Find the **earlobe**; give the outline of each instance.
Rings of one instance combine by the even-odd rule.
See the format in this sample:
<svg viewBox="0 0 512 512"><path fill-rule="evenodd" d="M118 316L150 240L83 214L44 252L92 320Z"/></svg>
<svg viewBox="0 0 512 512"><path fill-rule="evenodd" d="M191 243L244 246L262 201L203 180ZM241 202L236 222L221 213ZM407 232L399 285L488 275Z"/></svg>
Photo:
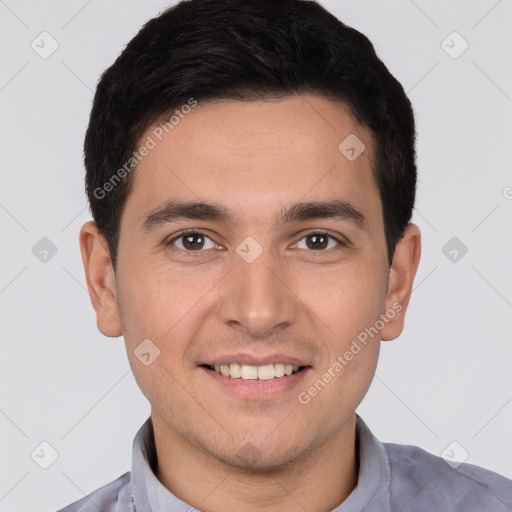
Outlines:
<svg viewBox="0 0 512 512"><path fill-rule="evenodd" d="M402 239L396 247L390 272L388 290L386 302L386 311L394 311L394 316L386 324L381 333L381 340L386 341L393 340L399 336L403 330L405 314L410 298L415 277L420 260L421 250L421 234L419 228L414 224L410 223L406 228Z"/></svg>
<svg viewBox="0 0 512 512"><path fill-rule="evenodd" d="M80 247L86 278L87 285L92 304L95 309L98 329L107 337L116 337L122 335L122 330L117 303L117 296L115 276L107 244L104 238L99 232L95 223L91 221L82 226L79 237Z"/></svg>

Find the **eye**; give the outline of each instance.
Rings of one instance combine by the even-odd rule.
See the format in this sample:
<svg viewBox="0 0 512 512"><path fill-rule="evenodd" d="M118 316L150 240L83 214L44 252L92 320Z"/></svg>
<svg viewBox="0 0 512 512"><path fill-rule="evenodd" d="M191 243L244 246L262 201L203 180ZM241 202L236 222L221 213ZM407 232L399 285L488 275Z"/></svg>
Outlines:
<svg viewBox="0 0 512 512"><path fill-rule="evenodd" d="M176 236L165 242L165 246L170 246L190 255L207 251L219 247L212 239L203 233L198 231L190 231L186 232L182 232ZM307 234L298 242L292 247L294 248L325 252L331 249L343 247L347 247L347 243L328 233L319 231Z"/></svg>
<svg viewBox="0 0 512 512"><path fill-rule="evenodd" d="M325 251L332 248L337 246L345 247L348 245L339 239L325 232L314 232L308 234L301 239L294 247L301 249L305 249L321 251ZM306 243L301 247L300 245L304 239ZM331 245L333 241L334 245Z"/></svg>
<svg viewBox="0 0 512 512"><path fill-rule="evenodd" d="M183 232L177 236L166 242L166 246L173 246L187 252L203 252L202 250L214 249L217 245L206 235L200 232L194 231L189 232Z"/></svg>

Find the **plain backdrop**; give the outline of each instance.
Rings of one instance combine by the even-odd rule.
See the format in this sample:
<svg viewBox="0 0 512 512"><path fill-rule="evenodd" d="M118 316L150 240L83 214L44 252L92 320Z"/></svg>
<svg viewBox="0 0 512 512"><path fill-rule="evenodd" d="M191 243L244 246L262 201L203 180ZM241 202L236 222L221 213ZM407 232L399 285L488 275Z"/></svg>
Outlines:
<svg viewBox="0 0 512 512"><path fill-rule="evenodd" d="M144 23L172 4L163 0L73 0L63 1L7 0L0 2L1 65L0 72L0 152L1 176L0 211L1 248L0 289L2 336L0 427L0 511L54 511L111 481L130 469L132 438L150 411L130 372L122 338L110 339L99 334L86 288L78 242L79 229L90 217L83 188L82 144L97 80ZM405 88L413 104L417 119L419 186L414 220L423 233L423 252L403 334L397 340L383 344L377 375L358 412L382 441L417 445L439 456L447 451L512 478L512 383L511 379L512 257L512 30L512 1L376 0L323 0L323 4L345 22L371 38L380 57ZM45 470L33 454L42 452L49 458L55 449L59 457ZM48 248L47 260L41 262L40 247ZM51 55L40 56L59 44Z"/></svg>

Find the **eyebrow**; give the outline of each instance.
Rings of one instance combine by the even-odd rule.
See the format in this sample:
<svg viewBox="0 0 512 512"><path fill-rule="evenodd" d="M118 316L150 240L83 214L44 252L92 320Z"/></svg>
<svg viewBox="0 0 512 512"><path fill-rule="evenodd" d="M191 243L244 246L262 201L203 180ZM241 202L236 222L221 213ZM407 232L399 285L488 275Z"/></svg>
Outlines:
<svg viewBox="0 0 512 512"><path fill-rule="evenodd" d="M149 212L140 228L143 232L149 232L163 225L186 219L210 221L215 221L223 223L236 222L238 217L222 204L198 201L184 202L171 200ZM287 209L283 207L274 219L276 224L284 224L309 220L332 219L339 219L348 221L362 229L368 229L368 222L364 215L347 201L337 199L323 202L296 202Z"/></svg>

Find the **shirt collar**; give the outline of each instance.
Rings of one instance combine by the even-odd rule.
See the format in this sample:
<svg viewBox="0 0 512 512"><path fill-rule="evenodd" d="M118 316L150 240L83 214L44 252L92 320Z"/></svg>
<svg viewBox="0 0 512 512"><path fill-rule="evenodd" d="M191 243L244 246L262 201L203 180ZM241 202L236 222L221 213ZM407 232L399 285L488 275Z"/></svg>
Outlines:
<svg viewBox="0 0 512 512"><path fill-rule="evenodd" d="M359 461L358 482L356 487L341 505L331 512L351 512L357 510L363 510L367 512L390 512L389 499L389 492L391 480L390 465L385 447L371 432L362 419L356 413L356 452Z"/></svg>
<svg viewBox="0 0 512 512"><path fill-rule="evenodd" d="M139 430L133 440L132 453L131 483L132 487L132 494L136 512L166 511L173 512L190 512L191 506L178 498L167 489L163 485L157 478L154 472L156 469L157 461L153 428L151 417L149 417Z"/></svg>
<svg viewBox="0 0 512 512"><path fill-rule="evenodd" d="M356 452L359 460L358 483L356 487L343 503L331 512L348 512L356 510L365 510L365 512L390 512L388 500L391 477L389 463L385 448L373 435L361 418L356 414ZM136 512L146 512L164 510L175 512L187 512L191 511L191 506L178 498L162 485L155 475L156 464L157 460L151 416L141 427L133 440L131 478L132 494Z"/></svg>

